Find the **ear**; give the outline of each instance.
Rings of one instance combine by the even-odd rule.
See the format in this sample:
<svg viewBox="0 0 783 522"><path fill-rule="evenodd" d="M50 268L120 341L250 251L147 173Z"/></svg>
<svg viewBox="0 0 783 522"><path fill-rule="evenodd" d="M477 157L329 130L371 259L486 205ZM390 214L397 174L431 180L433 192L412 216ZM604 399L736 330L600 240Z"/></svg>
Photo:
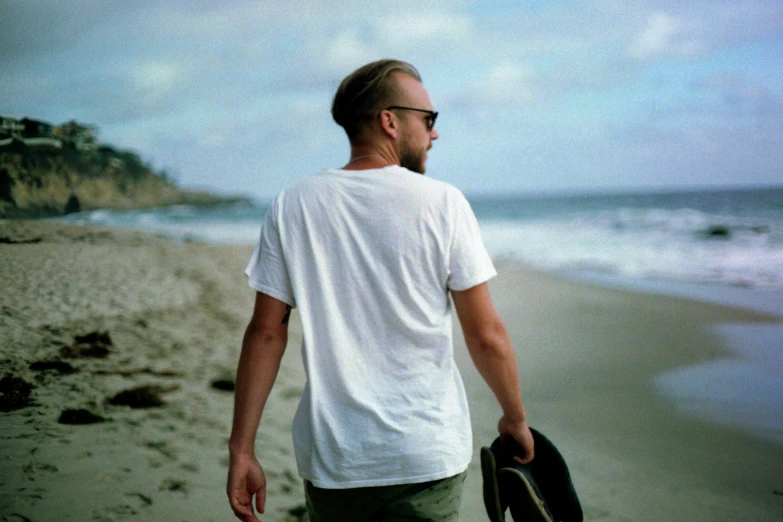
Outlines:
<svg viewBox="0 0 783 522"><path fill-rule="evenodd" d="M379 115L380 126L383 133L392 139L396 140L399 130L399 122L394 114L388 110L383 110Z"/></svg>

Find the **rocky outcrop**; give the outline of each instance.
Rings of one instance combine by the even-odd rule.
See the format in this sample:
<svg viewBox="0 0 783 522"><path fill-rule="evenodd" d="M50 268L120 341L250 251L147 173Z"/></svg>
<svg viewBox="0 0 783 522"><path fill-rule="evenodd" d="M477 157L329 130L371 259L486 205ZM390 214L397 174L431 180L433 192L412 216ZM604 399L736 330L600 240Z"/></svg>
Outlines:
<svg viewBox="0 0 783 522"><path fill-rule="evenodd" d="M135 153L88 141L73 128L94 132L94 128L70 122L59 127L43 126L44 130L53 128L52 134L61 143L61 147L53 147L33 141L37 136L14 137L8 146L0 146L0 218L45 217L101 208L114 209L126 209L188 204L206 205L233 202L238 199L217 197L207 193L181 190L169 180L164 172L155 172ZM39 136L51 140L55 138Z"/></svg>

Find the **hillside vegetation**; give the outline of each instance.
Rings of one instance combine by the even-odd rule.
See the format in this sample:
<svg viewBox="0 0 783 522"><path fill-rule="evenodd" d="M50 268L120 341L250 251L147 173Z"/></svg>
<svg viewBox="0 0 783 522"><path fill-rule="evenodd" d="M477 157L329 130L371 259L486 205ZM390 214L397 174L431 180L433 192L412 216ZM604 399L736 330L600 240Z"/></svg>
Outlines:
<svg viewBox="0 0 783 522"><path fill-rule="evenodd" d="M188 204L206 205L236 202L240 198L224 198L201 192L188 191L178 188L164 172L156 172L134 152L98 143L95 127L72 121L59 126L29 119L17 120L2 117L0 131L0 218L55 216L74 212L101 208L114 209L126 209Z"/></svg>

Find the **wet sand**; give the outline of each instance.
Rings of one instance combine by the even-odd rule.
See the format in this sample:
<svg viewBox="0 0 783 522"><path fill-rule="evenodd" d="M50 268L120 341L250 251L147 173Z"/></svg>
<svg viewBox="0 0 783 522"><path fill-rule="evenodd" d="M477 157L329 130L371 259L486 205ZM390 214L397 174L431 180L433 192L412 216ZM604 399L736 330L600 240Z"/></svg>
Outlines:
<svg viewBox="0 0 783 522"><path fill-rule="evenodd" d="M253 298L242 271L253 247L177 243L141 233L23 222L0 222L0 378L11 375L32 385L28 406L0 414L0 516L4 520L144 520L232 520L224 493L232 394L220 385L231 381ZM681 411L655 388L654 377L680 366L734 356L715 329L722 324L765 324L780 320L779 316L675 298L646 295L567 282L534 272L504 266L490 287L516 345L530 423L556 443L568 461L588 521L771 520L783 520L783 446ZM304 382L299 356L300 328L294 313L288 349L257 439L259 454L270 482L266 521L302 521L303 495L293 456L289 424ZM480 490L478 448L494 439L498 410L488 389L472 367L462 342L455 347L471 402L476 454L467 479L461 521L486 521ZM108 402L118 393L144 386L163 404L142 408ZM64 410L86 410L63 419L101 421L88 424L59 423Z"/></svg>
<svg viewBox="0 0 783 522"><path fill-rule="evenodd" d="M671 297L657 296L564 281L537 273L506 270L491 285L498 308L514 338L531 426L538 428L556 444L568 462L587 520L606 521L699 521L783 520L783 446L734 428L679 411L676 402L663 395L654 383L656 377L675 368L711 360L737 357L719 333L718 326L725 323L755 325L782 322L777 316ZM488 408L473 408L474 442L477 447L492 439L496 413ZM473 404L486 404L491 399L467 360L462 361L468 389L473 390ZM473 507L481 500L476 491L481 481L474 472L463 507L464 520L483 520Z"/></svg>

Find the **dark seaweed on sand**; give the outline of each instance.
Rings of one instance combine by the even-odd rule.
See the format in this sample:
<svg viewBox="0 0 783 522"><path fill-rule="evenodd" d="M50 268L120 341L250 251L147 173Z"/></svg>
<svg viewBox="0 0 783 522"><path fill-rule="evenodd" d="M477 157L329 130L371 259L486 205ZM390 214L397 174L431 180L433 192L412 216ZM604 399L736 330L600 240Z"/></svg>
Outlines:
<svg viewBox="0 0 783 522"><path fill-rule="evenodd" d="M211 382L211 387L216 390L232 392L235 390L235 384L233 380L229 379L216 379Z"/></svg>
<svg viewBox="0 0 783 522"><path fill-rule="evenodd" d="M112 347L113 343L109 334L108 331L100 332L94 331L87 334L79 336L78 335L73 338L76 343L92 344L90 345L101 344Z"/></svg>
<svg viewBox="0 0 783 522"><path fill-rule="evenodd" d="M32 403L30 397L33 387L33 385L19 377L8 374L0 380L0 412L8 412L20 409L28 406Z"/></svg>
<svg viewBox="0 0 783 522"><path fill-rule="evenodd" d="M78 368L73 367L70 363L54 359L50 360L36 361L30 364L29 369L36 371L43 371L52 370L62 374L72 374L78 372Z"/></svg>
<svg viewBox="0 0 783 522"><path fill-rule="evenodd" d="M67 358L104 358L109 355L111 346L114 346L108 331L101 332L95 331L84 335L74 337L74 345L63 347L59 353L60 357Z"/></svg>
<svg viewBox="0 0 783 522"><path fill-rule="evenodd" d="M72 425L84 425L98 423L106 421L106 418L95 414L85 409L66 409L61 414L58 420L58 423Z"/></svg>
<svg viewBox="0 0 783 522"><path fill-rule="evenodd" d="M122 391L110 398L108 402L113 405L125 405L134 408L146 408L163 406L165 402L162 397L163 393L174 390L178 386L166 387L167 388L153 385L146 385Z"/></svg>

